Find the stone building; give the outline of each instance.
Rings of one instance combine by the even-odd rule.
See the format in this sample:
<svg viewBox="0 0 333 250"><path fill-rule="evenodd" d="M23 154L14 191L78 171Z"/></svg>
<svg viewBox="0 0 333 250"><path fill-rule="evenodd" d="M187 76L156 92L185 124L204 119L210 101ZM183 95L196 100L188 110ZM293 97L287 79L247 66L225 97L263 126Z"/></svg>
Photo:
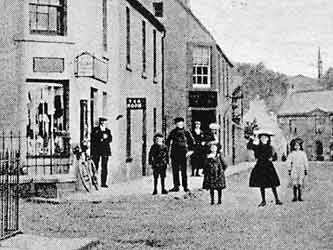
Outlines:
<svg viewBox="0 0 333 250"><path fill-rule="evenodd" d="M224 156L230 161L232 157L232 119L231 98L233 90L232 87L232 71L233 65L216 41L214 37L193 13L190 7L190 1L184 0L170 0L166 1L142 0L145 5L150 8L164 25L167 31L164 45L165 51L164 63L165 77L165 90L164 94L165 114L165 124L166 132L169 132L173 127L173 118L179 116L185 117L187 128L191 129L195 120L200 120L202 125L202 130L207 130L210 123L217 122L221 126L220 137L223 147Z"/></svg>
<svg viewBox="0 0 333 250"><path fill-rule="evenodd" d="M312 160L325 160L332 159L333 147L333 101L332 103L333 94L333 90L321 90L315 91L303 91L291 93L286 99L278 113L278 120L289 143L294 137L301 137L304 141L304 148L308 156Z"/></svg>
<svg viewBox="0 0 333 250"><path fill-rule="evenodd" d="M106 116L113 135L112 150L113 154L109 162L110 182L126 179L146 174L146 166L147 144L151 142L155 131L162 131L162 43L165 32L164 26L137 0L10 0L5 0L1 2L0 28L1 32L0 41L0 89L2 97L0 101L0 123L1 129L21 131L24 136L22 151L26 156L23 160L28 175L43 176L42 180L49 179L60 181L66 178L72 180L70 176L73 171L71 151L72 145L79 145L82 140L89 140L92 127L96 125L99 116ZM62 173L58 179L53 175Z"/></svg>

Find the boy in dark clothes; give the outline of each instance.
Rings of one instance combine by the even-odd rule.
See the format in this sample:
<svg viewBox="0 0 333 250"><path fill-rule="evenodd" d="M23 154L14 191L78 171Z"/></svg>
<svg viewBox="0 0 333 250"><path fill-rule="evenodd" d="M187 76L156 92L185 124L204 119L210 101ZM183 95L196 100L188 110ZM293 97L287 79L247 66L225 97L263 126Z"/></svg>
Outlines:
<svg viewBox="0 0 333 250"><path fill-rule="evenodd" d="M157 133L154 137L154 143L151 147L149 153L149 165L151 165L153 170L154 184L154 188L153 195L157 195L157 190L158 178L160 175L161 181L162 194L166 194L168 193L166 189L165 190L165 185L166 169L169 161L168 150L167 146L163 143L163 135L159 133Z"/></svg>

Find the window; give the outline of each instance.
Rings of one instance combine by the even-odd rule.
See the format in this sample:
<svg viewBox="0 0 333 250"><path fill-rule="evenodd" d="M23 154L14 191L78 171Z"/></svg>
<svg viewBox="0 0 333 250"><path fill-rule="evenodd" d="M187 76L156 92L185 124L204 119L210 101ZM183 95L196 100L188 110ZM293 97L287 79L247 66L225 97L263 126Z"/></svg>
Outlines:
<svg viewBox="0 0 333 250"><path fill-rule="evenodd" d="M28 156L47 156L52 155L63 156L67 156L69 152L68 150L69 146L68 125L68 89L61 82L57 83L29 83L27 87L27 135L26 133Z"/></svg>
<svg viewBox="0 0 333 250"><path fill-rule="evenodd" d="M222 61L222 86L223 90L222 88L223 94L223 96L226 96L225 89L226 89L225 86L225 63L223 59Z"/></svg>
<svg viewBox="0 0 333 250"><path fill-rule="evenodd" d="M230 137L229 139L230 135L230 126L229 119L228 117L226 122L227 122L226 126L227 124L227 135L226 133L227 140L227 144L226 142L227 146L227 152L228 156L230 154L230 150L229 145L230 147L229 143L230 145Z"/></svg>
<svg viewBox="0 0 333 250"><path fill-rule="evenodd" d="M145 73L146 73L146 22L144 21L142 21L142 72Z"/></svg>
<svg viewBox="0 0 333 250"><path fill-rule="evenodd" d="M31 33L51 34L58 35L65 35L66 31L66 0L30 0L29 4L30 20L29 24Z"/></svg>
<svg viewBox="0 0 333 250"><path fill-rule="evenodd" d="M163 17L163 2L153 2L153 7L155 12L155 16L158 17Z"/></svg>
<svg viewBox="0 0 333 250"><path fill-rule="evenodd" d="M98 92L97 89L93 88L91 88L90 95L90 123L91 129L95 127L96 124L97 126L97 96Z"/></svg>
<svg viewBox="0 0 333 250"><path fill-rule="evenodd" d="M156 78L157 76L157 50L156 46L157 48L156 41L156 30L153 30L153 77ZM155 78L154 80L156 80Z"/></svg>
<svg viewBox="0 0 333 250"><path fill-rule="evenodd" d="M206 47L195 47L193 50L193 87L210 87L210 48Z"/></svg>
<svg viewBox="0 0 333 250"><path fill-rule="evenodd" d="M103 7L102 5L103 11L103 25L102 23L103 31L103 38L102 36L103 42L103 47L104 51L107 51L108 47L107 49L107 28L108 30L107 23L107 0L103 0Z"/></svg>
<svg viewBox="0 0 333 250"><path fill-rule="evenodd" d="M127 65L130 65L131 63L131 34L130 17L130 10L127 6L126 9L126 55Z"/></svg>
<svg viewBox="0 0 333 250"><path fill-rule="evenodd" d="M228 64L225 65L226 73L226 93L228 97L229 95L229 86L230 82L229 75L229 69Z"/></svg>

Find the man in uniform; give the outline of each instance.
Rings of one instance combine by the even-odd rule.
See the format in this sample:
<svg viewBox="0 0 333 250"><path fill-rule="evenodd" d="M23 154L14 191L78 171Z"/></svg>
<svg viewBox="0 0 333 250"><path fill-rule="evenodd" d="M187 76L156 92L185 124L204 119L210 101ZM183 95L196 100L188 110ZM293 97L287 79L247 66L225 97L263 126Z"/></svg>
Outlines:
<svg viewBox="0 0 333 250"><path fill-rule="evenodd" d="M182 185L185 192L189 191L188 187L187 178L187 157L193 153L192 148L194 143L194 139L189 131L185 130L184 125L184 120L181 116L174 119L176 127L170 133L167 139L166 144L169 150L171 146L171 155L170 153L171 161L174 187L169 192L178 192L180 184L179 175L179 171L181 171L182 179Z"/></svg>
<svg viewBox="0 0 333 250"><path fill-rule="evenodd" d="M95 127L92 132L91 141L91 151L92 159L96 167L97 172L98 171L100 158L101 160L101 187L107 188L108 187L106 183L107 181L108 159L111 155L110 142L112 142L112 137L110 129L107 128L105 122L106 124L107 119L104 117L100 117L99 120L99 126Z"/></svg>

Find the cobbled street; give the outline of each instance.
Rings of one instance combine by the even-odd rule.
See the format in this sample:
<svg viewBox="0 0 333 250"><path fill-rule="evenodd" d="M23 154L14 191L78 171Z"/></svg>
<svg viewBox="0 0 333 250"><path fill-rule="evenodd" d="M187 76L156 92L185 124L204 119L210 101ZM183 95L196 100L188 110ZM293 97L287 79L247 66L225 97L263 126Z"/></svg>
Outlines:
<svg viewBox="0 0 333 250"><path fill-rule="evenodd" d="M141 196L129 196L102 202L97 204L86 202L74 202L56 205L21 202L22 226L23 232L55 237L97 237L102 243L93 250L126 249L216 249L277 250L281 249L324 250L333 250L333 165L328 163L319 164L311 163L310 173L307 186L304 195L304 202L291 203L292 191L287 188L287 173L284 164L277 166L282 184L278 190L280 197L284 203L281 207L275 205L271 191L267 189L267 197L268 205L263 208L256 208L260 200L259 190L248 188L249 171L231 176L227 179L227 188L223 194L223 204L211 206L208 192L199 190L194 188L190 196L183 193L178 195L156 196L149 194Z"/></svg>

